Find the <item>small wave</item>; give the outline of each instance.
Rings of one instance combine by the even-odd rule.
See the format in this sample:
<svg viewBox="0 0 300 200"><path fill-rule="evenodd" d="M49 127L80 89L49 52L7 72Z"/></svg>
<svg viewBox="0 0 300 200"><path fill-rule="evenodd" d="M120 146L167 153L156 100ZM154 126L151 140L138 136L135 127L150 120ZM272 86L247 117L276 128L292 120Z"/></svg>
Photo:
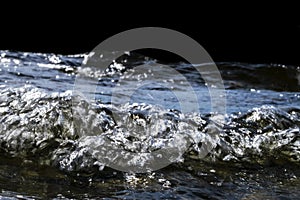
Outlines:
<svg viewBox="0 0 300 200"><path fill-rule="evenodd" d="M275 64L260 64L232 63L218 63L218 66L223 78L224 79L228 89L247 88L261 89L265 89L277 91L287 91L296 92L300 91L300 67L298 66L287 65Z"/></svg>
<svg viewBox="0 0 300 200"><path fill-rule="evenodd" d="M188 115L183 115L177 111L167 110L150 105L142 104L129 104L114 108L110 105L98 103L95 109L87 109L84 116L74 116L72 112L71 92L47 94L42 90L29 86L20 88L1 90L0 117L1 121L0 130L0 149L7 155L29 159L34 158L33 162L37 162L41 164L53 165L63 170L71 171L84 170L97 166L102 170L105 165L97 155L103 140L99 139L99 135L106 135L115 147L130 152L140 153L156 151L171 141L175 133L186 134L191 138L191 144L183 158L176 161L182 162L185 157L189 159L199 159L212 162L227 161L259 163L269 159L284 160L299 164L300 160L300 135L299 131L300 119L300 113L298 109L281 110L271 106L264 106L255 108L244 114L229 117L226 124L215 124L213 127L209 126L211 118L196 113ZM131 132L138 131L143 132L147 128L151 130L149 137L138 137ZM209 144L213 147L203 158L203 146ZM122 113L123 118L117 119L112 116L112 112ZM90 106L87 102L80 101L80 110L83 105ZM89 135L81 133L87 130L94 130ZM218 130L216 135L212 136L213 130ZM74 125L74 121L81 126Z"/></svg>

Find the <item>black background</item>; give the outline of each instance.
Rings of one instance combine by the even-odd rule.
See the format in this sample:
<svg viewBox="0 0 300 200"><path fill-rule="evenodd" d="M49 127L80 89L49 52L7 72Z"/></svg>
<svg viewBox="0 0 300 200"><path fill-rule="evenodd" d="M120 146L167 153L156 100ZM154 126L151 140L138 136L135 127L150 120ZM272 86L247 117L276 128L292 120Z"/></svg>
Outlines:
<svg viewBox="0 0 300 200"><path fill-rule="evenodd" d="M198 41L208 52L215 61L232 61L258 63L300 64L300 24L297 20L298 18L293 16L293 20L281 18L284 14L279 10L270 12L251 10L247 11L241 8L215 10L211 8L197 6L197 9L190 10L181 6L162 8L157 12L155 5L146 10L147 2L139 8L128 9L124 8L122 12L115 9L115 5L79 4L76 9L70 6L64 6L54 2L43 5L23 5L2 7L3 11L1 15L0 50L7 50L37 52L44 52L64 54L84 53L90 51L105 39L120 32L133 28L151 26L170 28L181 32ZM206 13L202 11L212 9Z"/></svg>

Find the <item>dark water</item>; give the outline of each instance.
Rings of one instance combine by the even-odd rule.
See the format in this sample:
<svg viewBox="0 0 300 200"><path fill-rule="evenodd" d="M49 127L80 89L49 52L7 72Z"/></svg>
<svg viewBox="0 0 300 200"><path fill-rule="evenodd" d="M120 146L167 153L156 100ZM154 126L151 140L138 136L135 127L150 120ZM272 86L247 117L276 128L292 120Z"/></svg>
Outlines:
<svg viewBox="0 0 300 200"><path fill-rule="evenodd" d="M162 70L160 62L135 54L125 55L110 67L105 75L94 67L80 67L86 55L75 55L65 56L59 55L0 51L0 195L1 199L91 199L99 198L110 199L299 199L300 177L300 67L273 64L225 63L217 63L223 79L226 90L226 111L225 121L221 124L210 117L219 115L211 112L210 98L207 86L202 78L189 64L179 63L168 64L187 78L199 97L199 109L187 114L179 113L180 105L171 91L158 84L145 85L134 92L128 104L111 105L113 89L118 82L118 77L126 76L127 71L134 71L134 67L142 65L149 66L150 71L145 71L144 76L150 76L153 70L159 70L160 74L168 73ZM158 171L136 174L117 171L105 165L97 152L101 142L99 135L105 135L117 148L135 152L151 152L163 147L177 133L189 135L192 140L184 155L174 163ZM83 116L73 116L72 108L77 108L77 104L72 103L74 80L78 75L87 79L99 79L95 93L95 110ZM173 83L174 90L186 95L188 91L185 84L180 84L182 80L176 76L169 75L165 82ZM152 133L151 138L133 138L130 134L134 131L141 131L150 127ZM94 132L88 136L81 134L86 126ZM111 115L112 111L122 113L123 118L116 119ZM210 151L203 154L203 147L210 145ZM73 121L80 122L81 127L77 128ZM125 96L115 96L116 102ZM185 101L194 104L188 97ZM212 138L211 132L217 132Z"/></svg>

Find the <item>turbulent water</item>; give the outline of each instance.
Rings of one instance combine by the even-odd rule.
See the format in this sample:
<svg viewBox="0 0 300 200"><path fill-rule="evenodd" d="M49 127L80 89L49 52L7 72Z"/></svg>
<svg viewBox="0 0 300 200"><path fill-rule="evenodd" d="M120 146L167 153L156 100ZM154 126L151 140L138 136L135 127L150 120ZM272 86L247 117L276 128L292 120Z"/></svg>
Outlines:
<svg viewBox="0 0 300 200"><path fill-rule="evenodd" d="M40 199L47 198L58 199L62 198L79 199L85 198L168 199L295 199L299 198L300 176L300 67L274 64L217 63L226 89L226 110L225 121L218 121L219 113L212 113L209 87L201 76L189 63L169 63L168 65L184 76L179 77L164 71L163 64L156 60L132 53L127 53L110 65L105 73L94 67L82 66L83 60L87 58L86 54L65 56L61 55L0 51L0 197L6 199ZM122 172L107 164L108 160L113 163L114 157L105 156L98 150L105 146L131 153L146 153L158 151L174 141L178 135L189 138L189 143L183 155L177 155L172 164L159 170L139 173ZM127 94L113 95L114 89L123 78L132 74L138 65L150 68L140 76L130 79L137 82L156 72L165 78L163 82L172 85L172 90L156 83L143 84L129 97L130 101L125 104L121 103ZM90 84L95 84L94 99L93 103L83 99L77 99L74 83L77 77L83 77ZM180 105L173 91L187 97L190 91L182 78L188 79L198 98L198 102L188 98L183 99L187 103L200 105L198 109L188 113L180 113ZM102 59L108 58L114 52L105 54ZM123 81L122 84L130 86L129 82Z"/></svg>

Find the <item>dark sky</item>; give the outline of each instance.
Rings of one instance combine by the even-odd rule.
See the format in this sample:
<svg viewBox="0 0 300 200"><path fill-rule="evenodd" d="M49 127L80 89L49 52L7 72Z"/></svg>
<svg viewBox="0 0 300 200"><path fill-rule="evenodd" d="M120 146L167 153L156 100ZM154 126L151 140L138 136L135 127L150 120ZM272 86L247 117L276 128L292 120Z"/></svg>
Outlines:
<svg viewBox="0 0 300 200"><path fill-rule="evenodd" d="M300 23L291 23L283 20L254 18L250 17L244 18L238 14L234 15L229 18L223 15L211 17L207 15L199 15L191 12L183 14L179 11L174 11L173 14L166 13L162 15L153 11L147 13L142 11L137 13L130 11L131 14L123 13L118 14L118 11L113 10L104 14L99 11L99 15L94 10L91 14L82 12L62 9L58 11L50 8L50 10L38 9L32 9L28 11L24 11L14 19L9 16L11 13L6 13L1 15L0 50L7 50L25 51L36 52L47 52L65 54L81 53L88 52L104 40L109 37L122 31L137 27L152 26L163 27L173 29L181 32L191 37L200 43L208 52L215 61L234 61L258 63L269 63L300 64Z"/></svg>

